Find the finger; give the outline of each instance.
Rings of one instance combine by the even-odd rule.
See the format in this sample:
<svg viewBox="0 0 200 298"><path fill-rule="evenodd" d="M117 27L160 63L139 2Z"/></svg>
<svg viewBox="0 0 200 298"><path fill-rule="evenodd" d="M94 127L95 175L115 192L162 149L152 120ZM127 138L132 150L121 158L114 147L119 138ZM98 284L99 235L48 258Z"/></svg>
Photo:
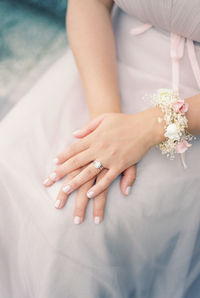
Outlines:
<svg viewBox="0 0 200 298"><path fill-rule="evenodd" d="M63 188L63 192L68 193L70 193L81 186L81 185L85 183L91 179L95 177L99 174L100 170L94 167L93 162L89 164L88 165L88 166L83 169L79 174L66 184L65 184Z"/></svg>
<svg viewBox="0 0 200 298"><path fill-rule="evenodd" d="M82 151L86 150L89 146L88 147L88 143L86 139L82 139L84 140L79 140L74 143L67 148L67 149L60 153L56 155L56 156L53 160L54 163L58 165L61 164L70 158L79 153Z"/></svg>
<svg viewBox="0 0 200 298"><path fill-rule="evenodd" d="M67 194L62 191L62 186L58 194L54 205L55 207L55 208L59 209L63 208L66 203L66 202L68 198L68 194ZM78 169L74 171L68 175L64 182L65 184L72 179L81 172L82 169Z"/></svg>
<svg viewBox="0 0 200 298"><path fill-rule="evenodd" d="M85 217L85 213L87 205L88 205L88 201L89 199L86 194L88 189L94 184L95 178L93 178L83 185L78 189L77 197L76 199L74 212L73 217L74 224L81 224L83 221Z"/></svg>
<svg viewBox="0 0 200 298"><path fill-rule="evenodd" d="M136 165L132 165L134 166L131 166L124 171L123 174L122 179L121 177L120 185L122 193L127 196L127 194L128 196L131 190L131 188L136 178Z"/></svg>
<svg viewBox="0 0 200 298"><path fill-rule="evenodd" d="M94 131L100 124L104 118L106 114L101 114L101 115L94 119L90 121L80 129L73 132L73 135L78 138L80 138L84 137Z"/></svg>
<svg viewBox="0 0 200 298"><path fill-rule="evenodd" d="M94 160L92 150L90 149L88 150L82 151L82 152L71 158L65 162L61 165L56 168L48 177L44 182L45 187L46 186L49 186L53 184L55 182L59 180L69 173L77 169L86 165L93 160Z"/></svg>
<svg viewBox="0 0 200 298"><path fill-rule="evenodd" d="M111 183L119 174L117 170L111 169L110 169L101 180L94 185L87 193L87 195L90 199L91 197L93 198L100 194L101 193L108 188Z"/></svg>
<svg viewBox="0 0 200 298"><path fill-rule="evenodd" d="M94 198L93 211L94 223L97 224L101 223L103 219L104 215L104 211L107 197L108 187L105 191L98 195ZM106 174L107 170L105 169L101 171L98 176L97 175L96 183Z"/></svg>

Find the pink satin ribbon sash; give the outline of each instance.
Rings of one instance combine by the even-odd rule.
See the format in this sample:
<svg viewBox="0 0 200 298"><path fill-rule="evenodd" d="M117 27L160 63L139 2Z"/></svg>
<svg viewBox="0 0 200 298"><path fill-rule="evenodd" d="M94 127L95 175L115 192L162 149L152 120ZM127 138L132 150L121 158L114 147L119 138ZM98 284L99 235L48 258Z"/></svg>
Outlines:
<svg viewBox="0 0 200 298"><path fill-rule="evenodd" d="M172 64L172 89L178 91L179 91L180 69L180 60L183 56L184 52L185 41L185 37L183 37L175 33L171 32L170 35L170 53ZM198 88L200 89L200 68L197 59L193 40L186 38L186 43L188 54L188 55L193 73L197 83ZM146 31L153 27L153 25L148 23L145 23L140 26L131 29L130 33L133 35L138 35L145 32ZM185 169L187 166L185 162L184 154L181 154L181 161Z"/></svg>

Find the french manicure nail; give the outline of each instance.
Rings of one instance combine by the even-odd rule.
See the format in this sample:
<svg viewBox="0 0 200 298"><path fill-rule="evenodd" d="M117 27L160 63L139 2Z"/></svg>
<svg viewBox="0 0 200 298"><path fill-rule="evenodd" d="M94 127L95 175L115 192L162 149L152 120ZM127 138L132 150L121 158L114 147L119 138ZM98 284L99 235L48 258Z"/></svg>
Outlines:
<svg viewBox="0 0 200 298"><path fill-rule="evenodd" d="M74 135L82 133L82 130L80 129L77 130L72 133Z"/></svg>
<svg viewBox="0 0 200 298"><path fill-rule="evenodd" d="M101 223L100 222L100 217L98 216L97 215L94 219L94 223L97 224Z"/></svg>
<svg viewBox="0 0 200 298"><path fill-rule="evenodd" d="M131 187L129 185L126 189L126 193L128 196L131 190Z"/></svg>
<svg viewBox="0 0 200 298"><path fill-rule="evenodd" d="M46 178L43 182L44 185L48 185L48 184L52 183L50 179L48 178Z"/></svg>
<svg viewBox="0 0 200 298"><path fill-rule="evenodd" d="M87 196L88 198L92 198L94 194L94 192L93 191L89 191L88 193L87 191Z"/></svg>
<svg viewBox="0 0 200 298"><path fill-rule="evenodd" d="M56 181L55 180L57 177L56 173L54 172L50 174L49 177L52 181Z"/></svg>
<svg viewBox="0 0 200 298"><path fill-rule="evenodd" d="M56 200L55 205L53 205L57 208L60 206L61 200Z"/></svg>
<svg viewBox="0 0 200 298"><path fill-rule="evenodd" d="M69 185L65 185L67 186L64 186L62 190L63 190L64 193L67 193L71 188L71 186Z"/></svg>
<svg viewBox="0 0 200 298"><path fill-rule="evenodd" d="M59 160L57 157L53 159L53 163L56 164L58 164Z"/></svg>
<svg viewBox="0 0 200 298"><path fill-rule="evenodd" d="M75 216L74 219L74 224L80 224L81 220L82 219L78 216Z"/></svg>

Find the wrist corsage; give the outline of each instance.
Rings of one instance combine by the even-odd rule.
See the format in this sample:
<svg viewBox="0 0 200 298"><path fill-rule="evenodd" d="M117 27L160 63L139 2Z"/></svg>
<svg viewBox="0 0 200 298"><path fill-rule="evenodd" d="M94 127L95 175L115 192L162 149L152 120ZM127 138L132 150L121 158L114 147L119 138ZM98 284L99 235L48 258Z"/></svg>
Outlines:
<svg viewBox="0 0 200 298"><path fill-rule="evenodd" d="M160 107L164 115L163 119L159 117L157 121L161 123L165 119L165 127L164 125L165 131L164 135L166 138L166 140L157 145L163 154L166 154L170 159L174 159L176 153L183 154L189 147L193 146L187 141L191 141L195 137L191 135L191 134L187 132L186 128L188 127L188 121L185 114L188 111L189 105L188 103L184 102L184 100L180 98L178 92L170 89L158 89L157 93L153 94L152 98L154 106Z"/></svg>

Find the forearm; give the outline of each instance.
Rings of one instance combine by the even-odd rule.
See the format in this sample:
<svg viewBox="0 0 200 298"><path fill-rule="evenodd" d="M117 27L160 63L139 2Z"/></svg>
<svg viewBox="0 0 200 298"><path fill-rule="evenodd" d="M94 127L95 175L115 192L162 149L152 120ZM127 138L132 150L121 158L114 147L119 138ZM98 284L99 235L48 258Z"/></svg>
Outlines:
<svg viewBox="0 0 200 298"><path fill-rule="evenodd" d="M110 11L112 6L112 1L108 0L103 0L107 5L103 4L103 1L97 0L86 0L82 1L78 0L71 0L68 5L67 18L67 30L69 42L75 58L77 66L79 70L85 93L88 107L91 118L95 117L102 113L109 112L120 112L120 97L118 87L116 57L114 36L112 26L110 15Z"/></svg>

